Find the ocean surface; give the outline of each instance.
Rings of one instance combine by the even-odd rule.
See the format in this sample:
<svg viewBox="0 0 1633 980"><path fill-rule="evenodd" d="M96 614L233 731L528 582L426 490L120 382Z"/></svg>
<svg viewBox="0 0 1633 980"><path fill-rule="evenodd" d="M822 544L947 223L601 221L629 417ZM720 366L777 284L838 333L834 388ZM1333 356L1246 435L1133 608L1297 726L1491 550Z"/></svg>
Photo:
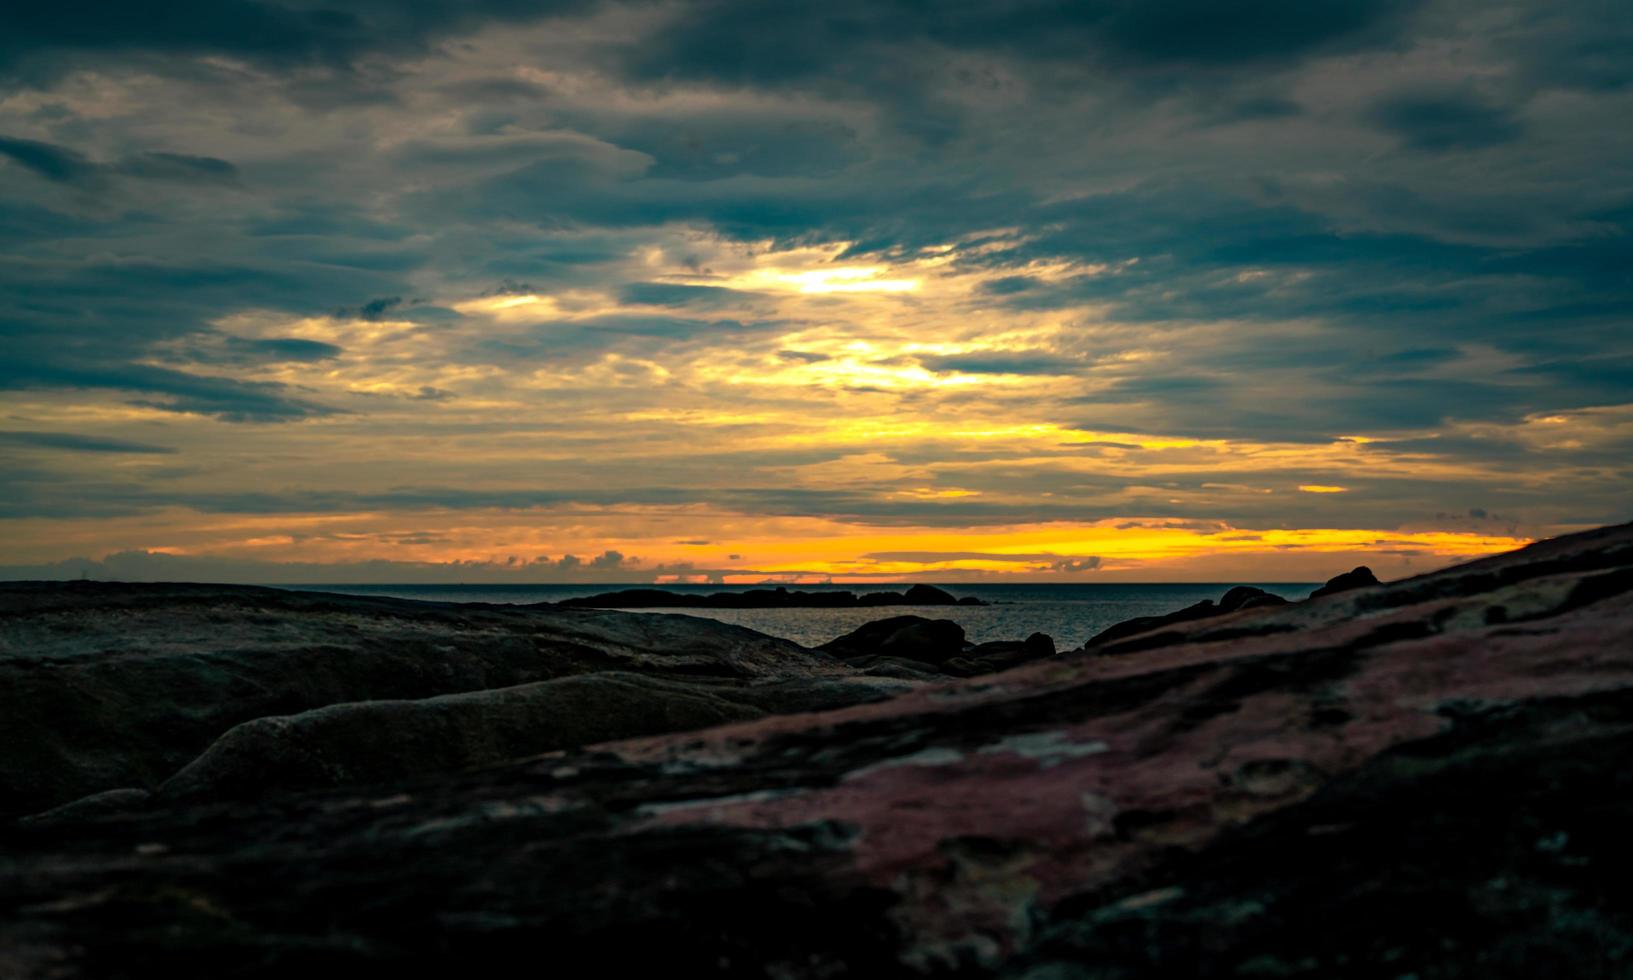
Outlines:
<svg viewBox="0 0 1633 980"><path fill-rule="evenodd" d="M904 606L828 609L627 610L701 617L736 624L808 646L823 644L868 622L900 614L951 619L963 626L971 642L1023 639L1035 631L1051 635L1060 650L1076 648L1104 628L1133 617L1167 613L1206 599L1216 600L1234 584L1251 584L1289 599L1302 599L1321 583L1228 583L1216 584L937 584L955 597L975 596L990 604L985 606ZM286 588L437 601L521 604L557 601L635 587L628 585L373 585L314 584ZM807 591L905 591L906 585L813 585L789 587ZM665 585L665 591L703 594L765 588L769 586Z"/></svg>

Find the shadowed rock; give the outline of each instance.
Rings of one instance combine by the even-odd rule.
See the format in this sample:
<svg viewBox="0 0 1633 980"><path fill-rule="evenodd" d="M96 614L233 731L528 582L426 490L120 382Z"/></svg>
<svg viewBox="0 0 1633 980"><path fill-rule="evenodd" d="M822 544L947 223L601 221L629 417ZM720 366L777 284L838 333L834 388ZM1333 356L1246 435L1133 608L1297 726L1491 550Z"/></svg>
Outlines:
<svg viewBox="0 0 1633 980"><path fill-rule="evenodd" d="M1372 586L1380 583L1368 566L1359 566L1349 572L1343 573L1327 581L1324 585L1312 592L1310 598L1317 598L1345 591Z"/></svg>
<svg viewBox="0 0 1633 980"><path fill-rule="evenodd" d="M1240 609L1284 605L1289 601L1259 588L1248 586L1238 586L1230 589L1222 596L1218 604L1219 613L1229 613Z"/></svg>
<svg viewBox="0 0 1633 980"><path fill-rule="evenodd" d="M372 700L410 700L526 684L588 672L631 671L655 677L748 683L839 677L851 671L831 657L745 629L699 618L580 610L407 601L244 587L91 583L0 583L0 817L39 811L117 786L156 787L234 726L260 717L290 715L327 705Z"/></svg>
<svg viewBox="0 0 1633 980"><path fill-rule="evenodd" d="M1140 636L1182 623L1222 616L1248 609L1258 609L1287 605L1287 600L1258 588L1249 586L1237 586L1228 590L1216 605L1212 600L1204 600L1178 611L1158 616L1137 617L1116 624L1102 631L1086 642L1085 648L1105 649L1131 637Z"/></svg>
<svg viewBox="0 0 1633 980"><path fill-rule="evenodd" d="M1143 634L1167 625L1220 615L1224 611L1211 600L1203 600L1186 608L1167 614L1156 616L1137 617L1117 623L1092 637L1085 643L1086 648L1105 646L1127 637Z"/></svg>
<svg viewBox="0 0 1633 980"><path fill-rule="evenodd" d="M512 687L408 701L374 701L333 705L290 716L260 718L234 727L158 789L160 799L245 797L358 783L373 783L494 763L565 747L764 717L764 710L733 702L692 685L623 673L598 673Z"/></svg>
<svg viewBox="0 0 1633 980"><path fill-rule="evenodd" d="M935 666L964 654L966 648L965 633L962 626L950 620L931 620L916 616L898 616L868 623L816 649L846 660L863 657L889 657L919 662Z"/></svg>
<svg viewBox="0 0 1633 980"><path fill-rule="evenodd" d="M20 823L31 826L44 827L60 824L70 824L87 820L131 811L146 805L152 800L153 794L142 788L121 788L96 793L42 813L21 819Z"/></svg>
<svg viewBox="0 0 1633 980"><path fill-rule="evenodd" d="M972 676L1006 670L1027 663L1055 655L1056 649L1052 637L1040 632L1031 634L1025 641L996 641L971 646L962 656L948 661L942 665L943 672L957 676Z"/></svg>

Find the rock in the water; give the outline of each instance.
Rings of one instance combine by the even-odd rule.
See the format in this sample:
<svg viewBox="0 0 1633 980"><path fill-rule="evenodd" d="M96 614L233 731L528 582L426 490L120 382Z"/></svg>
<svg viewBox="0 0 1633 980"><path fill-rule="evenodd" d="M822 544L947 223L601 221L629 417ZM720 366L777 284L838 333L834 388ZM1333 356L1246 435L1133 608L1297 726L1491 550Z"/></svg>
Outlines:
<svg viewBox="0 0 1633 980"><path fill-rule="evenodd" d="M1358 566L1352 570L1329 579L1324 585L1312 592L1310 598L1317 598L1345 591L1377 585L1380 583L1368 566Z"/></svg>
<svg viewBox="0 0 1633 980"><path fill-rule="evenodd" d="M1084 646L1091 647L1105 646L1126 638L1149 632L1167 625L1220 615L1221 609L1211 600L1203 600L1188 607L1165 615L1138 617L1115 624L1092 637Z"/></svg>
<svg viewBox="0 0 1633 980"><path fill-rule="evenodd" d="M964 629L952 620L931 620L916 616L898 616L868 623L816 649L847 660L873 656L897 658L937 665L964 654L966 646Z"/></svg>
<svg viewBox="0 0 1633 980"><path fill-rule="evenodd" d="M1085 648L1103 649L1121 644L1127 653L1149 644L1124 644L1129 638L1153 633L1166 627L1225 615L1246 610L1287 605L1287 600L1259 588L1248 586L1237 586L1226 591L1217 604L1210 600L1204 600L1183 609L1165 615L1138 617L1118 623L1096 634L1085 644Z"/></svg>
<svg viewBox="0 0 1633 980"><path fill-rule="evenodd" d="M904 604L915 605L951 605L958 604L959 600L943 590L932 586L921 584L914 584L903 594Z"/></svg>

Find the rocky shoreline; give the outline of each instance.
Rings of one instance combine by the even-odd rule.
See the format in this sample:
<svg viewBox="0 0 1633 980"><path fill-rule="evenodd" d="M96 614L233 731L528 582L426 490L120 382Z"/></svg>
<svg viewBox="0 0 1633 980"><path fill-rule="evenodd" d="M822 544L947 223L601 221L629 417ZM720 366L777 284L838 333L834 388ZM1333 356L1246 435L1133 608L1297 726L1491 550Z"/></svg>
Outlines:
<svg viewBox="0 0 1633 980"><path fill-rule="evenodd" d="M1575 535L1401 582L1372 584L1352 572L1316 599L1284 604L1234 590L1216 602L1106 631L1080 650L1057 652L1048 636L972 647L948 620L888 617L814 650L709 620L577 609L438 604L229 587L0 584L0 815L14 818L0 832L0 977L279 976L310 968L387 969L402 977L501 972L528 955L611 970L678 970L727 976L1284 977L1620 977L1633 967L1633 887L1619 860L1633 803L1633 525Z"/></svg>

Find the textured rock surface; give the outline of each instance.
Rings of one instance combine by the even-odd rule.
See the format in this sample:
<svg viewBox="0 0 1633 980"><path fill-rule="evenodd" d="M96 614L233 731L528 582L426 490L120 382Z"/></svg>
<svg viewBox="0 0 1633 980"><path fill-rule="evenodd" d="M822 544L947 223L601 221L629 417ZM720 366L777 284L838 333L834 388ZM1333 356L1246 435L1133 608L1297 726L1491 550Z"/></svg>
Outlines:
<svg viewBox="0 0 1633 980"><path fill-rule="evenodd" d="M414 977L505 972L514 962L592 963L598 971L792 977L970 975L1042 978L1224 977L1617 978L1633 967L1633 883L1624 859L1633 795L1633 527L1565 538L1413 580L1185 622L996 675L919 689L882 703L571 750L454 777L400 780L388 789L297 794L258 804L164 805L127 815L10 829L0 834L0 976L279 976L328 966Z"/></svg>
<svg viewBox="0 0 1633 980"><path fill-rule="evenodd" d="M1311 598L1317 598L1352 589L1370 587L1379 583L1371 569L1365 566L1358 566L1350 571L1334 577L1311 593Z"/></svg>
<svg viewBox="0 0 1633 980"><path fill-rule="evenodd" d="M825 655L741 628L686 616L415 602L242 587L11 583L0 585L0 817L46 809L108 788L157 786L236 724L345 702L412 699L520 685L595 671L633 671L655 677L723 681L752 685L839 677L851 671Z"/></svg>

